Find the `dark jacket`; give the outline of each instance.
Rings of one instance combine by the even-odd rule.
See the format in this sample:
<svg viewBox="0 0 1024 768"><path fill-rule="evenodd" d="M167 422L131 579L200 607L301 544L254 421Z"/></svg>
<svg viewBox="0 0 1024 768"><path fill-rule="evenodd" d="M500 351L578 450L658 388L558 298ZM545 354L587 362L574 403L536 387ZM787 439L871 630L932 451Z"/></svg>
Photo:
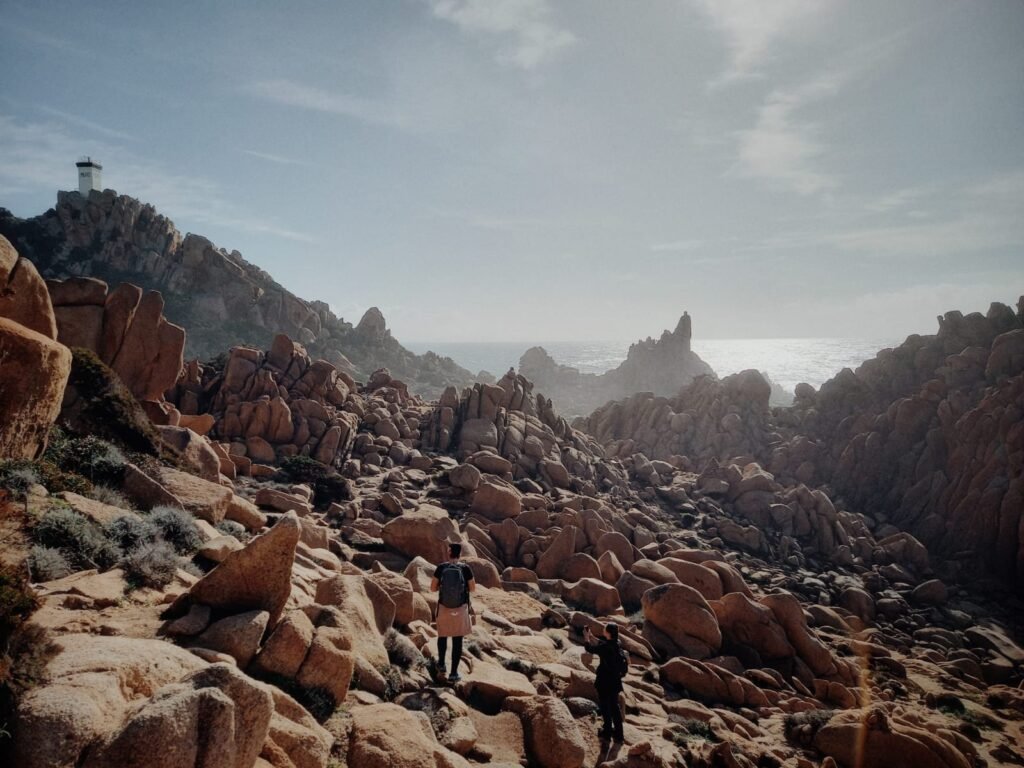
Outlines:
<svg viewBox="0 0 1024 768"><path fill-rule="evenodd" d="M600 692L617 693L623 690L622 681L618 673L618 669L620 650L620 644L606 639L597 639L594 644L585 644L584 646L587 651L598 656L599 664L596 673L596 686Z"/></svg>

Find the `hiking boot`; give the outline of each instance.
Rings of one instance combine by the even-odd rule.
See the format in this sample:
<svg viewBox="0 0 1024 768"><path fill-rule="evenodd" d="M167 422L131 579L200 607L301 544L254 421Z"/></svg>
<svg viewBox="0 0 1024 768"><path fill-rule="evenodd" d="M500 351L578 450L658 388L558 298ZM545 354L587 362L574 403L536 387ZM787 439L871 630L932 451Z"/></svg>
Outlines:
<svg viewBox="0 0 1024 768"><path fill-rule="evenodd" d="M459 673L453 671L448 677L448 682L454 683L458 682L462 679Z"/></svg>

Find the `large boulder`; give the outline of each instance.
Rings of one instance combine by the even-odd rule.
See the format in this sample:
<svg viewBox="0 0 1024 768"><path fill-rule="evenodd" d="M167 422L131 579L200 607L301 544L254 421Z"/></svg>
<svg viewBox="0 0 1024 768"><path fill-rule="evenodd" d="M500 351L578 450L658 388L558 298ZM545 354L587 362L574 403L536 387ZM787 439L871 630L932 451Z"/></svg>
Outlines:
<svg viewBox="0 0 1024 768"><path fill-rule="evenodd" d="M0 458L19 458L34 459L45 449L47 434L59 413L71 367L71 354L68 349L50 338L8 318L0 317Z"/></svg>
<svg viewBox="0 0 1024 768"><path fill-rule="evenodd" d="M722 645L722 634L714 612L702 595L693 588L680 584L664 584L648 590L642 596L642 607L644 615L644 635L658 650L668 656L683 655L699 659L715 655Z"/></svg>
<svg viewBox="0 0 1024 768"><path fill-rule="evenodd" d="M234 495L231 489L188 473L168 467L160 467L155 470L156 480L179 501L182 506L196 516L213 524L219 523L225 518L228 508L232 503Z"/></svg>
<svg viewBox="0 0 1024 768"><path fill-rule="evenodd" d="M286 614L276 626L257 656L254 663L258 671L292 678L297 674L305 659L313 640L315 628L303 610L292 610Z"/></svg>
<svg viewBox="0 0 1024 768"><path fill-rule="evenodd" d="M468 764L464 759L441 746L429 733L429 725L420 721L414 713L395 704L384 703L358 708L353 711L348 754L348 764L362 768L468 768Z"/></svg>
<svg viewBox="0 0 1024 768"><path fill-rule="evenodd" d="M125 768L189 768L202 765L220 765L226 768L249 768L262 750L274 709L270 688L247 677L230 664L216 664L187 676L180 683L163 687L140 709L134 712L123 726L103 743L90 750L82 768L104 768L114 765Z"/></svg>
<svg viewBox="0 0 1024 768"><path fill-rule="evenodd" d="M110 360L104 360L115 370L135 396L141 400L162 400L165 391L174 386L182 367L185 338L184 329L167 321L163 316L164 300L159 292L151 291L143 296L133 309L129 322L124 331L120 346Z"/></svg>
<svg viewBox="0 0 1024 768"><path fill-rule="evenodd" d="M903 723L889 717L879 708L866 713L859 711L838 714L814 735L813 746L823 754L834 759L841 768L854 768L858 766L870 766L874 768L902 768L909 765L918 768L970 768L974 763L946 739L923 728Z"/></svg>
<svg viewBox="0 0 1024 768"><path fill-rule="evenodd" d="M767 697L754 683L715 665L689 659L675 658L663 665L660 671L662 680L684 690L694 697L710 704L726 704L739 707L763 707L768 705Z"/></svg>
<svg viewBox="0 0 1024 768"><path fill-rule="evenodd" d="M288 512L266 532L252 539L244 549L231 553L217 566L196 583L175 605L180 607L188 603L199 603L235 613L251 610L264 610L270 613L268 626L275 626L283 611L291 591L291 574L295 551L300 535L299 518L292 512Z"/></svg>
<svg viewBox="0 0 1024 768"><path fill-rule="evenodd" d="M234 658L241 668L245 668L256 654L269 620L269 614L265 611L250 611L226 617L213 623L196 639L196 645L227 654Z"/></svg>
<svg viewBox="0 0 1024 768"><path fill-rule="evenodd" d="M764 660L788 659L794 655L794 650L789 642L785 631L779 623L771 609L739 593L730 593L720 600L711 603L723 636L730 644L744 646L753 649Z"/></svg>
<svg viewBox="0 0 1024 768"><path fill-rule="evenodd" d="M131 711L160 689L206 667L206 663L188 651L162 641L71 634L58 639L58 654L46 665L49 682L26 693L19 704L13 730L14 742L13 764L26 768L72 768L78 765L86 749L120 729Z"/></svg>
<svg viewBox="0 0 1024 768"><path fill-rule="evenodd" d="M584 578L572 584L567 585L562 596L571 604L579 607L596 616L606 616L617 612L621 613L622 605L618 591L615 587L593 578Z"/></svg>
<svg viewBox="0 0 1024 768"><path fill-rule="evenodd" d="M316 593L316 604L309 610L321 612L323 606L332 606L335 610L330 611L330 624L340 648L353 651L374 666L387 665L388 657L383 642L383 632L392 625L395 614L395 604L380 586L361 575L342 574L318 582ZM314 623L323 623L323 619L318 616Z"/></svg>
<svg viewBox="0 0 1024 768"><path fill-rule="evenodd" d="M409 558L422 557L433 563L441 562L447 558L447 542L458 540L458 529L445 510L435 506L425 504L413 510L405 510L401 515L390 521L383 528L382 537L386 545Z"/></svg>
<svg viewBox="0 0 1024 768"><path fill-rule="evenodd" d="M518 490L509 484L492 476L487 476L480 481L473 495L470 511L499 522L504 519L513 518L519 515L522 510L522 497Z"/></svg>
<svg viewBox="0 0 1024 768"><path fill-rule="evenodd" d="M510 708L518 713L522 720L527 751L532 763L541 768L582 768L586 755L586 744L575 719L566 704L560 699L549 696L518 697L509 701Z"/></svg>
<svg viewBox="0 0 1024 768"><path fill-rule="evenodd" d="M51 340L57 340L57 326L50 297L46 284L40 276L32 262L27 259L20 257L9 241L0 234L0 317L5 317Z"/></svg>

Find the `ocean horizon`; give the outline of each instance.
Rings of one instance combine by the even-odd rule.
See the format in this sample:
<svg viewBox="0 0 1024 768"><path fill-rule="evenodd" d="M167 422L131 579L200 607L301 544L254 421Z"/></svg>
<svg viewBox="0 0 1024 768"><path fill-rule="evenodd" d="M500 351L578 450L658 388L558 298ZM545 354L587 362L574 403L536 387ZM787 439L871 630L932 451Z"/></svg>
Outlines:
<svg viewBox="0 0 1024 768"><path fill-rule="evenodd" d="M846 367L854 369L866 360L874 358L879 350L898 345L903 338L834 338L713 339L694 340L692 348L721 377L752 368L761 371L790 395L797 384L805 381L816 388ZM530 347L541 346L560 364L578 368L581 372L599 374L615 368L625 359L633 340L608 340L603 341L471 342L404 342L408 349L420 354L429 351L452 358L456 363L473 372L486 371L499 377L510 368L518 368L520 356Z"/></svg>

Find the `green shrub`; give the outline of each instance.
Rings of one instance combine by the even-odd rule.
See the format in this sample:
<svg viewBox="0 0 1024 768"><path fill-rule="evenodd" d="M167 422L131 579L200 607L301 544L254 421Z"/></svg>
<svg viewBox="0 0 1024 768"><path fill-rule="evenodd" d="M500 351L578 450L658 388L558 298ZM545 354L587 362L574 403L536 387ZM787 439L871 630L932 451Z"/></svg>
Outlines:
<svg viewBox="0 0 1024 768"><path fill-rule="evenodd" d="M115 489L105 485L96 485L88 495L92 499L99 502L125 510L132 510L132 506L123 493Z"/></svg>
<svg viewBox="0 0 1024 768"><path fill-rule="evenodd" d="M684 746L693 741L705 741L713 743L717 743L721 740L715 733L709 723L696 719L685 719L673 726L670 731L670 738L677 746Z"/></svg>
<svg viewBox="0 0 1024 768"><path fill-rule="evenodd" d="M525 660L518 657L500 658L501 665L506 669L514 672L518 672L529 678L533 676L537 671L537 667L533 664Z"/></svg>
<svg viewBox="0 0 1024 768"><path fill-rule="evenodd" d="M39 483L41 478L32 463L20 461L5 461L0 464L0 488L7 490L12 498L16 500L24 500L32 486Z"/></svg>
<svg viewBox="0 0 1024 768"><path fill-rule="evenodd" d="M72 571L71 566L61 550L47 546L35 545L30 551L27 562L33 581L40 582L50 581L70 575Z"/></svg>
<svg viewBox="0 0 1024 768"><path fill-rule="evenodd" d="M114 565L122 554L117 546L107 539L99 526L67 507L53 507L44 513L32 529L32 536L37 544L61 550L71 567L77 570L92 568L105 569Z"/></svg>
<svg viewBox="0 0 1024 768"><path fill-rule="evenodd" d="M25 484L31 476L33 482L41 483L51 494L67 491L87 495L93 488L87 479L76 474L63 471L55 464L45 457L37 461L23 460L9 460L0 462L0 488L28 490ZM16 499L19 493L14 493Z"/></svg>
<svg viewBox="0 0 1024 768"><path fill-rule="evenodd" d="M378 666L378 670L384 678L385 684L385 689L382 695L383 699L388 702L393 701L402 691L403 681L400 669L393 664Z"/></svg>
<svg viewBox="0 0 1024 768"><path fill-rule="evenodd" d="M61 471L76 474L88 479L90 483L117 486L122 481L127 459L121 450L111 443L92 435L79 438L68 437L62 434L58 434L53 437L43 457L51 462Z"/></svg>
<svg viewBox="0 0 1024 768"><path fill-rule="evenodd" d="M321 507L337 502L346 501L353 497L349 481L332 468L306 456L296 456L285 459L281 464L280 471L289 481L310 484L314 492L314 503Z"/></svg>
<svg viewBox="0 0 1024 768"><path fill-rule="evenodd" d="M425 667L427 663L426 658L415 647L411 642L395 629L391 627L384 636L384 645L392 664L402 669L408 670L417 667Z"/></svg>
<svg viewBox="0 0 1024 768"><path fill-rule="evenodd" d="M338 707L338 703L328 689L317 686L302 686L293 679L282 675L274 674L266 674L260 676L262 680L279 688L296 700L321 724L327 721L334 713Z"/></svg>
<svg viewBox="0 0 1024 768"><path fill-rule="evenodd" d="M783 723L787 738L793 739L798 728L805 725L809 726L811 738L835 716L835 710L827 709L818 709L785 715Z"/></svg>
<svg viewBox="0 0 1024 768"><path fill-rule="evenodd" d="M118 376L91 351L80 348L72 348L72 367L68 383L68 390L79 395L62 417L67 417L76 431L101 437L113 441L129 450L153 456L161 456L162 444L154 427L138 402Z"/></svg>
<svg viewBox="0 0 1024 768"><path fill-rule="evenodd" d="M121 561L120 566L124 569L129 585L136 587L148 587L160 590L173 580L178 569L188 563L179 556L171 545L163 541L153 543L142 543L129 552Z"/></svg>
<svg viewBox="0 0 1024 768"><path fill-rule="evenodd" d="M104 526L104 535L122 551L129 552L142 544L153 543L161 533L152 520L138 517L133 515L123 515Z"/></svg>
<svg viewBox="0 0 1024 768"><path fill-rule="evenodd" d="M190 514L181 509L168 506L158 506L149 512L145 518L158 529L160 537L172 546L178 554L187 555L193 554L203 542L199 530Z"/></svg>
<svg viewBox="0 0 1024 768"><path fill-rule="evenodd" d="M24 572L11 566L0 566L0 648L6 647L7 642L14 631L19 628L38 606L38 601L33 592Z"/></svg>
<svg viewBox="0 0 1024 768"><path fill-rule="evenodd" d="M226 535L231 536L242 543L246 543L251 539L251 535L242 524L229 520L222 520L216 527L218 531Z"/></svg>

